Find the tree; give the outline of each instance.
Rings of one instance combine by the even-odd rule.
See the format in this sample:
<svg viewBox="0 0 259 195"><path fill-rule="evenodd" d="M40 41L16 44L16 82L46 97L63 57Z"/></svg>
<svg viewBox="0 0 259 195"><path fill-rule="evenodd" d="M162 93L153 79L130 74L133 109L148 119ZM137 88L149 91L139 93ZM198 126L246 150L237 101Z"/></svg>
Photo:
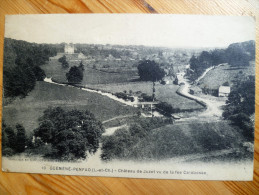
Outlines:
<svg viewBox="0 0 259 195"><path fill-rule="evenodd" d="M66 69L67 68L69 67L69 63L67 61L63 61L62 63L62 67Z"/></svg>
<svg viewBox="0 0 259 195"><path fill-rule="evenodd" d="M160 111L164 113L162 114L165 114L167 116L171 116L171 115L173 112L174 111L172 105L167 103L168 102L160 102L160 103L156 105L156 108Z"/></svg>
<svg viewBox="0 0 259 195"><path fill-rule="evenodd" d="M246 42L230 44L227 49L216 49L210 52L204 51L197 57L193 56L192 57L189 62L190 63L190 67L193 71L188 73L191 80L195 80L208 68L219 64L226 63L230 64L232 66L240 66L240 67L249 65L249 61L255 59L255 42L253 41L246 41Z"/></svg>
<svg viewBox="0 0 259 195"><path fill-rule="evenodd" d="M17 124L16 127L17 132L16 141L16 151L20 153L21 151L22 153L25 149L26 143L26 139L25 130L23 126L21 124Z"/></svg>
<svg viewBox="0 0 259 195"><path fill-rule="evenodd" d="M234 123L233 124L241 128L242 130L243 135L249 140L253 140L254 125L251 119L250 118L255 112L255 78L253 77L248 77L245 81L241 81L237 82L230 93L226 102L226 106L224 107L224 111L222 115L225 119L230 120Z"/></svg>
<svg viewBox="0 0 259 195"><path fill-rule="evenodd" d="M85 69L82 61L81 60L79 67L78 68L83 72Z"/></svg>
<svg viewBox="0 0 259 195"><path fill-rule="evenodd" d="M138 66L138 72L141 80L146 81L150 81L155 82L161 80L165 75L165 71L161 68L159 66L155 61L146 60L141 62L140 63Z"/></svg>
<svg viewBox="0 0 259 195"><path fill-rule="evenodd" d="M43 80L45 77L45 72L39 67L42 65L48 60L50 56L56 55L56 50L53 45L44 44L44 45L22 41L5 38L4 51L4 75L3 73L4 80L3 84L4 88L4 96L7 97L18 97L16 96L25 97L33 89L36 83L36 80Z"/></svg>
<svg viewBox="0 0 259 195"><path fill-rule="evenodd" d="M3 124L3 128L2 135L3 140L2 144L4 144L1 146L6 147L8 147L14 149L15 149L16 141L16 136L14 132L13 128L10 127L5 125L6 124Z"/></svg>
<svg viewBox="0 0 259 195"><path fill-rule="evenodd" d="M5 69L4 72L4 95L8 97L14 97L18 96L25 97L34 87L36 83L36 77L33 70L33 64L31 63L31 59L27 58L28 59L18 58L14 61L16 65L10 68Z"/></svg>
<svg viewBox="0 0 259 195"><path fill-rule="evenodd" d="M38 66L34 66L33 69L33 71L37 81L43 81L45 79L46 75L44 71Z"/></svg>
<svg viewBox="0 0 259 195"><path fill-rule="evenodd" d="M57 60L61 63L63 63L65 60L66 62L66 56L64 55Z"/></svg>
<svg viewBox="0 0 259 195"><path fill-rule="evenodd" d="M44 111L44 115L39 119L41 125L34 131L34 135L39 138L46 143L50 143L52 147L53 152L53 156L64 159L85 158L86 156L86 152L95 153L99 146L99 142L102 134L104 130L102 123L95 119L94 115L87 111L83 112L78 110L66 111L59 107L54 108L49 108Z"/></svg>
<svg viewBox="0 0 259 195"><path fill-rule="evenodd" d="M229 82L227 81L223 83L222 86L230 86Z"/></svg>
<svg viewBox="0 0 259 195"><path fill-rule="evenodd" d="M52 122L47 120L45 120L41 122L38 129L35 131L35 135L36 137L40 137L42 141L46 143L50 143L52 140L53 130L54 130Z"/></svg>
<svg viewBox="0 0 259 195"><path fill-rule="evenodd" d="M74 66L72 67L71 67L69 71L66 75L67 79L69 83L80 83L82 81L83 77L83 73L78 67Z"/></svg>
<svg viewBox="0 0 259 195"><path fill-rule="evenodd" d="M62 64L63 69L64 68L68 68L69 67L69 63L68 63L65 55L62 56L62 57L57 60Z"/></svg>
<svg viewBox="0 0 259 195"><path fill-rule="evenodd" d="M153 96L153 102L155 98L155 82L158 81L162 80L162 79L165 75L165 71L161 68L160 67L155 61L146 60L141 62L140 63L138 66L138 72L141 80L146 81L152 81L153 83L153 93L152 98Z"/></svg>

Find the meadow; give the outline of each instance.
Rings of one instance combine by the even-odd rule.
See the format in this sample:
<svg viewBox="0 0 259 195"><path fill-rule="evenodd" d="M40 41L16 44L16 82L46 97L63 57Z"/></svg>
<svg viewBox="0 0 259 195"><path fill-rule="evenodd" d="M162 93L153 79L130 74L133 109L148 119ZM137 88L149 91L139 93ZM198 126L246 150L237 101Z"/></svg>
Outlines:
<svg viewBox="0 0 259 195"><path fill-rule="evenodd" d="M250 61L250 62L249 66L243 67L245 66L239 67L235 67L231 66L228 64L216 67L217 68L213 69L206 74L204 78L199 81L198 86L199 84L201 88L205 86L211 89L218 89L220 85L221 85L226 82L230 83L229 84L233 83L234 79L235 81L239 75L243 74L242 77L245 76L254 76L255 74L255 61Z"/></svg>
<svg viewBox="0 0 259 195"><path fill-rule="evenodd" d="M137 70L127 69L121 68L120 73L111 73L97 70L85 65L84 76L83 80L81 84L93 89L97 89L113 93L122 92L127 91L128 94L131 90L133 93L138 92L145 93L152 96L152 82L147 82L137 81L139 77L138 78ZM180 87L172 84L167 85L163 85L157 82L156 85L156 98L160 101L164 101L170 103L174 108L178 108L182 110L191 109L202 109L203 107L199 104L194 101L188 99L178 95L175 91ZM63 69L57 59L49 61L46 65L42 66L47 76L48 77L52 77L55 81L62 82L67 82L65 75L68 69ZM70 67L74 65L79 65L79 61L69 61Z"/></svg>
<svg viewBox="0 0 259 195"><path fill-rule="evenodd" d="M155 95L157 100L166 102L170 104L175 108L178 108L182 110L189 109L202 109L203 107L199 104L192 100L183 97L177 94L176 92L179 87L178 85L171 84L163 85L157 82L155 86ZM87 85L87 87L98 89L103 91L107 91L113 93L122 92L126 91L127 93L132 92L132 93L136 93L140 92L145 93L148 95L152 95L152 90L153 86L152 82L143 82L139 81L137 82L128 82L122 83L110 84L102 85L104 84L94 85Z"/></svg>
<svg viewBox="0 0 259 195"><path fill-rule="evenodd" d="M84 77L81 83L82 85L95 84L102 84L117 83L121 83L130 81L136 79L138 79L137 69L134 70L128 69L125 71L116 72L112 73L94 69L86 64L85 67L84 73ZM66 74L69 70L69 68L67 69L62 68L61 64L57 59L53 59L43 66L41 66L42 68L45 72L47 77L51 77L55 80L59 82L67 82L66 75ZM69 61L70 67L79 65L80 61Z"/></svg>
<svg viewBox="0 0 259 195"><path fill-rule="evenodd" d="M27 132L32 132L38 125L38 118L43 115L43 111L50 106L56 107L59 106L65 109L69 109L88 110L94 114L97 119L101 121L109 119L117 116L124 115L132 115L136 113L136 108L130 107L101 95L85 91L80 90L80 89L63 86L59 86L54 84L51 84L40 81L36 85L33 91L30 92L29 95L22 99L16 98L13 102L8 104L3 107L3 119L5 123L12 126L18 123L22 124L25 128Z"/></svg>

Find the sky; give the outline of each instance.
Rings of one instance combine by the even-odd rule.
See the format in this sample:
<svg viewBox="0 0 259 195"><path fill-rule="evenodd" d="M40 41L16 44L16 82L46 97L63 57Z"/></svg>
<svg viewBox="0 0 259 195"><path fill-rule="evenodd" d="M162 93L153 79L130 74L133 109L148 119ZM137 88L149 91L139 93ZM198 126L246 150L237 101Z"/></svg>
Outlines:
<svg viewBox="0 0 259 195"><path fill-rule="evenodd" d="M142 45L149 46L161 46L174 48L195 47L226 47L231 43L251 40L255 40L255 22L254 18L246 16L213 16L191 15L155 14L65 14L47 14L43 15L7 15L5 21L5 37L39 43L59 43L64 42L96 44Z"/></svg>

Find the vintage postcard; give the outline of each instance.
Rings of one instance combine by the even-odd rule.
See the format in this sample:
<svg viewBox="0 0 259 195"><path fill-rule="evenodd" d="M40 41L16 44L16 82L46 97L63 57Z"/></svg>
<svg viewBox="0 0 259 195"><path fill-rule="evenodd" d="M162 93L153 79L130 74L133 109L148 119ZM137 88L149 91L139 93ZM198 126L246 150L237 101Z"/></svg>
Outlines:
<svg viewBox="0 0 259 195"><path fill-rule="evenodd" d="M57 14L53 15L6 15L5 25L3 76L2 153L2 171L14 172L119 177L203 180L253 180L253 170L255 110L255 19L247 16L229 16L122 14Z"/></svg>

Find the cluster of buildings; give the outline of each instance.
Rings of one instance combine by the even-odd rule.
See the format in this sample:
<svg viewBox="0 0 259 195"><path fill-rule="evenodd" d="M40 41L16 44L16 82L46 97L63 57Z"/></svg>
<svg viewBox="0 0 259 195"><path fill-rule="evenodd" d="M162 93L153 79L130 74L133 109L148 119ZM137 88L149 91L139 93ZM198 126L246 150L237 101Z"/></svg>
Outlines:
<svg viewBox="0 0 259 195"><path fill-rule="evenodd" d="M229 93L230 95L231 87L229 86L220 86L216 89L202 88L201 88L197 86L194 86L190 88L190 94L194 95L197 94L195 95L201 94L201 93L214 95L220 97L228 97Z"/></svg>

